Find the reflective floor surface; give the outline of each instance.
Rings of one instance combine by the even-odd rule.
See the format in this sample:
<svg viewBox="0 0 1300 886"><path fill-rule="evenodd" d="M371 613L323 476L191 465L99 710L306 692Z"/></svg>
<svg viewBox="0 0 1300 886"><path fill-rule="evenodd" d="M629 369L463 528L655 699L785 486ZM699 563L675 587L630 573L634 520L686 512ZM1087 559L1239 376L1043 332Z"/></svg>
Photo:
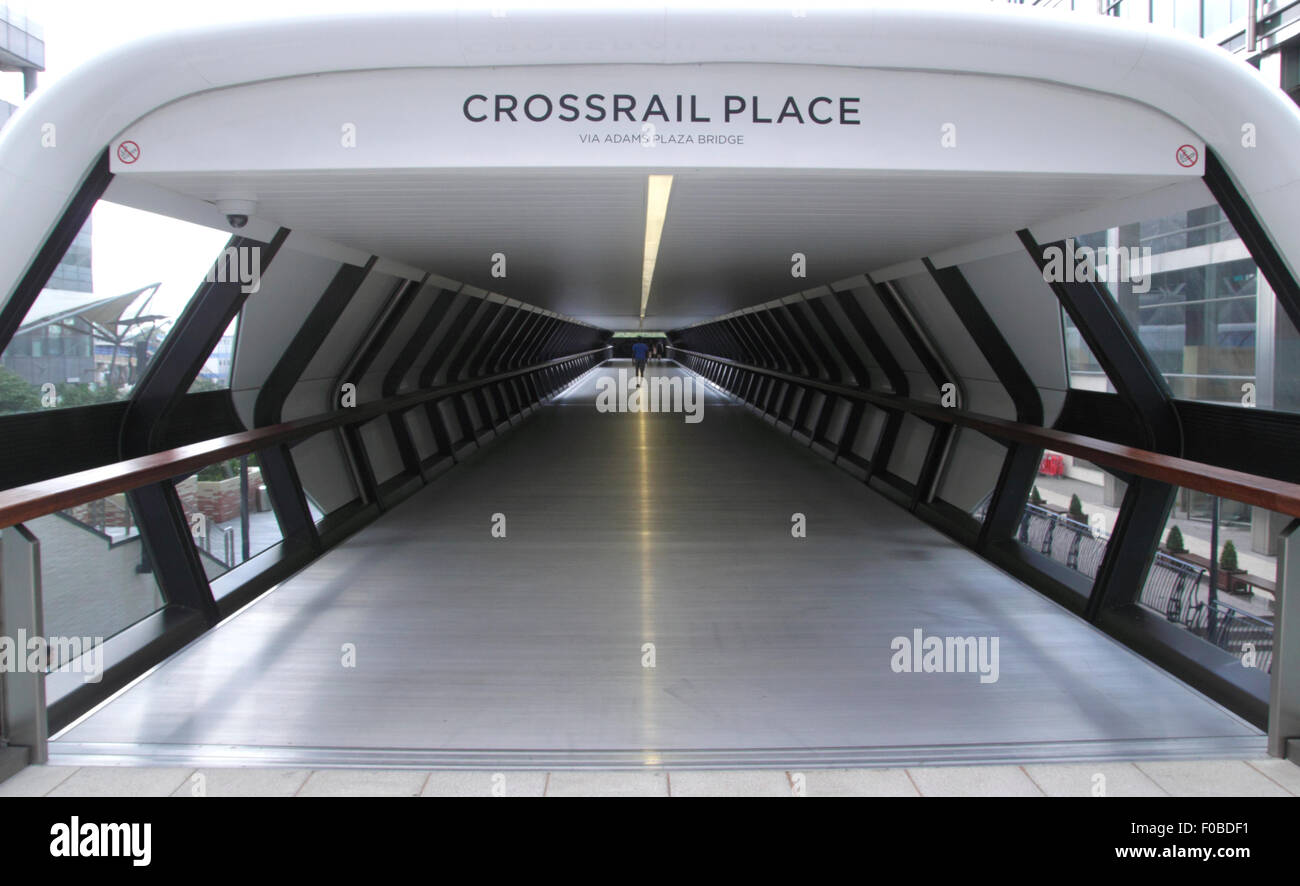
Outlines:
<svg viewBox="0 0 1300 886"><path fill-rule="evenodd" d="M52 743L52 761L552 770L579 767L765 768L1258 756L1265 745L1260 732L948 539L716 391L705 388L700 422L681 413L601 412L596 397L629 363L600 366L562 396L149 674ZM897 638L910 638L921 636L997 639L997 680L982 682L979 673L898 673L891 666ZM695 379L683 370L661 364L649 373ZM792 535L795 513L806 519L806 538Z"/></svg>

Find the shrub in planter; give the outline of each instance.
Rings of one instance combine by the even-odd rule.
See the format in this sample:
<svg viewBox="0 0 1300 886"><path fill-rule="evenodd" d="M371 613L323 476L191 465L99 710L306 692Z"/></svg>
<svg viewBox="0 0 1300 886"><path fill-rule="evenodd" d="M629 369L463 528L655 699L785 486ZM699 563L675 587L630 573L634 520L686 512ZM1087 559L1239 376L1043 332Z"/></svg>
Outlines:
<svg viewBox="0 0 1300 886"><path fill-rule="evenodd" d="M206 466L197 473L197 479L201 481L220 481L239 476L240 472L240 459L236 457ZM259 465L256 454L251 454L248 459L250 469L255 468Z"/></svg>
<svg viewBox="0 0 1300 886"><path fill-rule="evenodd" d="M1170 528L1165 544L1167 551L1171 553L1186 553L1186 549L1180 528L1176 524Z"/></svg>
<svg viewBox="0 0 1300 886"><path fill-rule="evenodd" d="M1067 515L1072 519L1086 523L1088 522L1088 516L1083 510L1081 500L1077 494L1072 494Z"/></svg>
<svg viewBox="0 0 1300 886"><path fill-rule="evenodd" d="M233 458L205 467L198 472L195 485L194 504L211 522L222 523L239 516L241 505L240 459ZM255 464L255 460L250 458L249 476L250 500L254 501L253 496L260 481L260 470Z"/></svg>
<svg viewBox="0 0 1300 886"><path fill-rule="evenodd" d="M238 458L233 458L204 467L198 472L197 477L199 481L220 481L239 475L239 462Z"/></svg>
<svg viewBox="0 0 1300 886"><path fill-rule="evenodd" d="M1221 553L1219 563L1220 567L1226 571L1233 571L1238 570L1238 560L1236 548L1233 542L1230 540L1225 542L1224 546Z"/></svg>

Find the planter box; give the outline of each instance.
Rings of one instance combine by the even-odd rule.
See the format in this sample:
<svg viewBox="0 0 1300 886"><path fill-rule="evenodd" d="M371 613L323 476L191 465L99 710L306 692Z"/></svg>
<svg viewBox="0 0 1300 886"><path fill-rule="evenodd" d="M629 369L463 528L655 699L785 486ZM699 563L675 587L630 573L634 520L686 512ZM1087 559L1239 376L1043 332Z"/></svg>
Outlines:
<svg viewBox="0 0 1300 886"><path fill-rule="evenodd" d="M205 515L208 521L214 523L222 523L238 518L240 511L240 478L236 476L221 481L197 481L194 499L196 509ZM257 488L260 483L260 471L256 468L250 468L248 473L250 508L255 510L257 506L256 495Z"/></svg>
<svg viewBox="0 0 1300 886"><path fill-rule="evenodd" d="M1220 567L1219 571L1222 588L1225 592L1239 596L1250 596L1254 593L1244 578L1248 571L1244 569L1227 570Z"/></svg>
<svg viewBox="0 0 1300 886"><path fill-rule="evenodd" d="M76 506L65 511L68 515L87 525L108 528L124 528L132 523L125 494L119 493L108 497Z"/></svg>

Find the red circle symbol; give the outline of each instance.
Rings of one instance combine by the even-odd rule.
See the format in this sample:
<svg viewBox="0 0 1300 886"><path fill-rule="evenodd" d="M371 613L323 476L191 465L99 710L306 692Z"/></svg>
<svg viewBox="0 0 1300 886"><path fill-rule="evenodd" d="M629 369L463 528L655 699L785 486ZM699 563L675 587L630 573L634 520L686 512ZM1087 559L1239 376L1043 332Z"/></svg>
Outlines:
<svg viewBox="0 0 1300 886"><path fill-rule="evenodd" d="M117 155L119 160L125 164L133 164L139 159L140 153L140 147L135 141L127 140L120 143L117 149Z"/></svg>
<svg viewBox="0 0 1300 886"><path fill-rule="evenodd" d="M1176 152L1176 159L1180 166L1187 168L1193 167L1197 163L1199 156L1198 150L1193 146L1188 144L1184 144L1179 147Z"/></svg>

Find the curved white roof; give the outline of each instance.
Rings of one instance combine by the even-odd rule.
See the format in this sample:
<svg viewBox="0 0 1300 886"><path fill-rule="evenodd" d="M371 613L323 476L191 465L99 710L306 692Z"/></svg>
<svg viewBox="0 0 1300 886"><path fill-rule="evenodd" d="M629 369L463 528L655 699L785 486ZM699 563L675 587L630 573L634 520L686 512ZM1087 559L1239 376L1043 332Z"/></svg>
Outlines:
<svg viewBox="0 0 1300 886"><path fill-rule="evenodd" d="M1295 274L1300 262L1300 113L1284 94L1266 84L1252 67L1202 42L1176 34L1107 18L1005 11L893 8L856 11L754 11L514 12L496 19L487 11L338 16L216 27L141 40L102 56L38 94L9 123L0 138L0 208L7 232L0 244L0 283L9 294L95 159L127 129L160 107L212 90L301 75L383 69L505 66L729 63L830 66L989 75L1050 83L1115 97L1154 109L1196 135L1219 156ZM42 147L42 134L52 123L58 146ZM1254 146L1243 145L1242 130L1249 123L1257 133Z"/></svg>

